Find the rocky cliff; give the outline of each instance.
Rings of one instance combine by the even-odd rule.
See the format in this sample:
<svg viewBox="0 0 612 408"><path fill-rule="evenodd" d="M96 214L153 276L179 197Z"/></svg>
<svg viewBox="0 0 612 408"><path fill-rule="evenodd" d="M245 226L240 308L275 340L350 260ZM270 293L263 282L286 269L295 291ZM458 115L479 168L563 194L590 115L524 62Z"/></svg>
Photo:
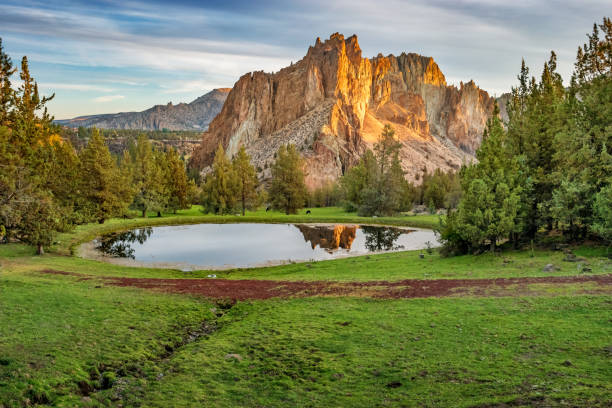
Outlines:
<svg viewBox="0 0 612 408"><path fill-rule="evenodd" d="M230 88L219 88L199 97L190 103L182 103L175 105L171 103L164 105L157 105L147 110L140 112L126 112L110 114L83 116L72 119L55 121L65 126L76 127L80 126L112 129L177 130L206 130L210 122L220 111L230 91Z"/></svg>
<svg viewBox="0 0 612 408"><path fill-rule="evenodd" d="M479 146L486 121L493 109L494 99L470 81L457 87L448 85L443 74L433 59L415 54L404 54L363 58L356 36L346 37L336 33L323 43L319 38L302 60L275 73L253 72L242 76L231 90L220 113L211 123L192 159L192 166L203 168L211 164L217 145L221 142L231 156L244 144L264 179L269 176L269 167L279 146L288 143L295 144L304 155L307 186L312 188L336 179L348 168L356 163L362 153L375 142L385 124L392 124L403 146L401 153L402 163L409 179L415 180L423 170L459 168L462 163L472 159L475 149Z"/></svg>

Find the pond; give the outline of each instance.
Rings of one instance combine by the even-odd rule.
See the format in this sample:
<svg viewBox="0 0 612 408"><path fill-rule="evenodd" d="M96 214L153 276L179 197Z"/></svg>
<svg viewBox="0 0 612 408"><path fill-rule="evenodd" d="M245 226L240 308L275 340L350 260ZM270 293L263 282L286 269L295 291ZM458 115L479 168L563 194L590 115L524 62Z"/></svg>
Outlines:
<svg viewBox="0 0 612 408"><path fill-rule="evenodd" d="M237 267L251 267L273 265L297 261L312 261L383 252L422 249L439 245L434 232L426 229L357 225L331 224L274 224L241 223L237 224L201 224L176 226L147 227L119 233L108 234L82 246L81 255L85 257L104 260L124 265L180 268L187 271L194 269L223 269Z"/></svg>

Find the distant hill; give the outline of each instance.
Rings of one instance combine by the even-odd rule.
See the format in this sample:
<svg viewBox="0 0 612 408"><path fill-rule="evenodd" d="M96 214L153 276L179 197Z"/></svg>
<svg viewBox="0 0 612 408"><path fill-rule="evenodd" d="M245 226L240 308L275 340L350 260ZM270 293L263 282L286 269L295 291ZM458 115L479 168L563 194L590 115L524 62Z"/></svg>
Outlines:
<svg viewBox="0 0 612 408"><path fill-rule="evenodd" d="M220 112L231 88L219 88L199 97L190 103L158 105L141 112L124 112L112 114L106 114L82 116L70 119L55 121L62 125L72 127L93 127L111 129L180 130L206 130L214 117Z"/></svg>

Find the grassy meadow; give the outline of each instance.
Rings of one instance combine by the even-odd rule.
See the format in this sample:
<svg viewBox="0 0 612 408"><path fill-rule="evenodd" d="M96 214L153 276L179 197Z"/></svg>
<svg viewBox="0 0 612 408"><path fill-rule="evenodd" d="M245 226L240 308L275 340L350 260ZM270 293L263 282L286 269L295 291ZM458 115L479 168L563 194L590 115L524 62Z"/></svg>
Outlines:
<svg viewBox="0 0 612 408"><path fill-rule="evenodd" d="M610 292L589 292L588 284L550 285L538 296L485 297L478 296L414 299L373 299L366 296L335 296L233 301L107 285L100 277L179 278L205 278L208 272L124 267L71 256L76 246L103 233L138 226L206 222L335 222L388 224L427 227L437 224L438 216L407 216L369 219L348 214L337 208L315 209L292 216L265 211L251 212L244 217L203 215L197 207L158 218L113 219L103 224L88 224L59 236L49 253L36 257L34 248L19 244L0 245L0 404L2 408L32 406L69 407L289 407L355 406L360 407L609 406L612 402L612 317ZM573 249L581 262L563 262L563 253L545 248L442 259L437 252L411 251L281 266L216 272L219 278L294 281L380 281L514 277L609 275L612 268L605 249L585 246ZM46 274L45 269L92 276L93 280L66 274ZM554 263L560 270L543 272L543 265Z"/></svg>

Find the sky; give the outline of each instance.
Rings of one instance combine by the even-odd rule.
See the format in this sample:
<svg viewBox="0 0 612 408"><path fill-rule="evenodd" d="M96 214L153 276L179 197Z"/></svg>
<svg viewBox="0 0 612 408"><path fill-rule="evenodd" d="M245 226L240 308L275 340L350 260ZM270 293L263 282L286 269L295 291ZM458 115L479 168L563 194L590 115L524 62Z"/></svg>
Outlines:
<svg viewBox="0 0 612 408"><path fill-rule="evenodd" d="M316 0L300 1L278 0L141 1L137 0L51 0L41 1L19 0L0 0L0 36L6 51L17 64L25 54L29 58L31 72L38 82L42 94L57 94L47 107L57 119L71 118L79 115L143 110L157 104L188 102L217 87L231 87L242 74L253 71L273 72L302 58L318 36L324 40L337 31L347 36L357 34L364 57L412 52L434 57L450 84L473 80L493 96L509 91L515 80L523 57L534 75L538 75L551 50L557 52L559 71L568 81L578 46L585 42L593 24L612 14L611 0L544 1L508 0Z"/></svg>

